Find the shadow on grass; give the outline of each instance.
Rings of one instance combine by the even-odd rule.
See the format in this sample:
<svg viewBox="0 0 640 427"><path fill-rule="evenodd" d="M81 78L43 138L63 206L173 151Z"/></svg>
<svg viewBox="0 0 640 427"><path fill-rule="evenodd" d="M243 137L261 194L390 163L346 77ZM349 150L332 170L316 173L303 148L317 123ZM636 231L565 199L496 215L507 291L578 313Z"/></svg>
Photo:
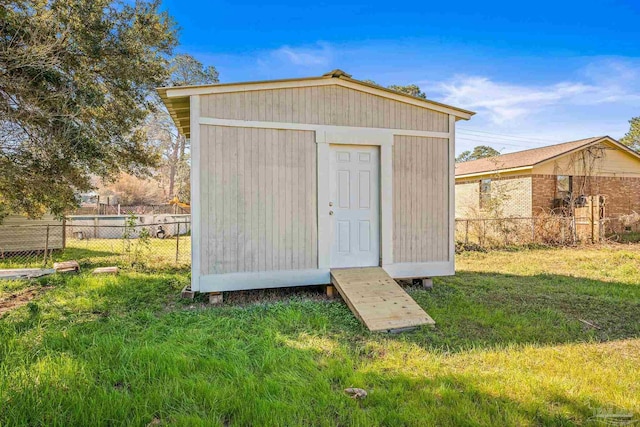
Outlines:
<svg viewBox="0 0 640 427"><path fill-rule="evenodd" d="M522 344L551 344L590 341L603 341L640 337L640 284L609 282L552 274L525 276L491 273L462 272L453 277L436 279L434 289L430 291L412 287L406 287L412 297L436 320L436 327L432 329L424 328L401 337L429 348L445 348L449 350Z"/></svg>
<svg viewBox="0 0 640 427"><path fill-rule="evenodd" d="M100 250L84 248L74 247L68 247L57 257L61 260L82 259L102 258L107 257L122 257L122 250L106 250L102 249Z"/></svg>
<svg viewBox="0 0 640 427"><path fill-rule="evenodd" d="M388 336L395 340L411 342L429 350L455 352L481 348L486 349L515 345L534 344L543 345L595 341L599 342L640 337L640 284L603 281L551 274L524 276L494 273L462 272L453 277L435 279L434 290L428 291L407 282L399 281L410 294L436 321L436 327L423 327L411 332ZM293 303L300 301L331 301L324 296L322 288L306 287L302 288L272 289L225 293L225 305L239 307L256 304L268 307L272 304ZM344 338L345 344L358 343L361 337L377 336L369 331L351 313L338 297L337 303L343 309L331 319L324 328Z"/></svg>
<svg viewBox="0 0 640 427"><path fill-rule="evenodd" d="M436 327L421 327L414 331L397 335L382 335L394 340L416 344L430 351L461 352L471 349L490 349L516 345L548 345L584 342L599 342L640 337L640 284L603 281L550 274L523 276L492 273L462 272L453 277L435 279L434 289L429 291L400 282L403 286L436 322ZM327 301L321 288L289 288L285 290L260 290L225 294L226 305L242 307L252 304L268 305L300 301ZM323 328L335 334L347 345L357 346L360 340L379 335L370 332L351 313L345 304L338 300L341 310L329 319Z"/></svg>
<svg viewBox="0 0 640 427"><path fill-rule="evenodd" d="M51 267L50 258L56 262L60 261L77 260L82 261L88 264L99 264L108 260L116 260L123 257L122 252L114 251L79 248L67 248L63 250L58 249L51 251L48 257L47 263L44 263L43 257L43 253L38 253L18 254L14 256L8 256L0 259L0 269L25 268L38 268Z"/></svg>
<svg viewBox="0 0 640 427"><path fill-rule="evenodd" d="M98 265L105 262L113 262L123 259L122 252L114 251L77 248L68 248L63 250L55 249L49 255L46 263L43 262L43 253L38 253L20 254L10 257L0 258L0 269L25 268L51 268L51 259L55 262L73 260L81 261L85 264Z"/></svg>
<svg viewBox="0 0 640 427"><path fill-rule="evenodd" d="M108 266L118 266L123 268L125 272L130 271L146 273L153 275L156 273L177 273L186 274L190 273L190 263L186 262L181 258L177 263L174 255L165 253L158 255L151 253L142 255L138 257L118 251L113 251L97 250L78 248L67 248L63 253L56 257L56 261L61 261L76 260L85 268L92 268Z"/></svg>

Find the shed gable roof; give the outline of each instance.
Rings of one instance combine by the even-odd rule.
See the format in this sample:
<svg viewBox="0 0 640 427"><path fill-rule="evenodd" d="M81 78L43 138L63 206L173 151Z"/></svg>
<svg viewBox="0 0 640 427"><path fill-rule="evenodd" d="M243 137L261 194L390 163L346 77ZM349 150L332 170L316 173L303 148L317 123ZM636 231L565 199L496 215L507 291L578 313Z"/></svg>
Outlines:
<svg viewBox="0 0 640 427"><path fill-rule="evenodd" d="M369 83L354 79L348 74L341 70L335 70L318 77L249 82L158 88L158 92L181 133L189 138L190 132L190 95L202 95L263 90L335 85L346 87L428 109L454 115L458 119L468 120L475 113L470 111L422 98L412 96Z"/></svg>
<svg viewBox="0 0 640 427"><path fill-rule="evenodd" d="M601 142L607 142L619 147L640 160L640 155L612 138L607 136L599 136L532 149L491 157L456 164L455 173L456 177L493 172L498 172L515 169L531 167Z"/></svg>

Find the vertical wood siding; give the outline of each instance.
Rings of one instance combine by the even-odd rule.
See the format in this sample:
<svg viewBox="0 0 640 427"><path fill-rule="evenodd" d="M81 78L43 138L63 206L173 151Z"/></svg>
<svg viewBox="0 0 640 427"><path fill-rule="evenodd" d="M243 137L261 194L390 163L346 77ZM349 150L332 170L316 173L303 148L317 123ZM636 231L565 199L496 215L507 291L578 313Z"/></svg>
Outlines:
<svg viewBox="0 0 640 427"><path fill-rule="evenodd" d="M393 151L393 192L394 196L393 209L394 222L393 229L393 251L394 263L449 261L449 202L448 139L405 136L395 136Z"/></svg>
<svg viewBox="0 0 640 427"><path fill-rule="evenodd" d="M266 121L344 126L383 128L447 132L449 124L447 114L389 99L348 88L333 86L328 86L279 89L217 94L202 96L202 117L256 121Z"/></svg>
<svg viewBox="0 0 640 427"><path fill-rule="evenodd" d="M63 248L64 237L63 236L64 231L62 222L57 220L51 215L45 215L42 219L32 220L19 215L8 215L0 224L0 254L14 252L44 250L45 246L49 249L58 249ZM47 225L49 225L49 236L48 245L46 241Z"/></svg>
<svg viewBox="0 0 640 427"><path fill-rule="evenodd" d="M201 125L201 156L200 160L202 225L201 265L203 274L305 269L317 268L316 149L315 132L303 131L226 127Z"/></svg>

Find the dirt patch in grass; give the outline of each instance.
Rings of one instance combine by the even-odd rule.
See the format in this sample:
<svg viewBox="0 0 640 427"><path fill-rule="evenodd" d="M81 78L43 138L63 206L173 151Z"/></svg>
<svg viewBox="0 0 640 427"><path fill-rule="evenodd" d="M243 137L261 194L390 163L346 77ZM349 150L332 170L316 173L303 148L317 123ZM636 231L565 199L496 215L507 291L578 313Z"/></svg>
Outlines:
<svg viewBox="0 0 640 427"><path fill-rule="evenodd" d="M53 287L54 286L35 286L24 289L19 292L14 293L0 299L0 317L5 313L27 304L35 298Z"/></svg>
<svg viewBox="0 0 640 427"><path fill-rule="evenodd" d="M333 298L326 295L326 285L310 286L303 286L235 291L223 292L223 304L234 306L260 305L290 301L311 301L315 302L332 301L340 301L342 299L336 288ZM212 307L208 302L208 293L198 294L193 300L181 300L190 309ZM414 285L411 280L397 280L398 284L404 289L409 292L423 290L422 285ZM173 310L175 303L170 303L168 308Z"/></svg>
<svg viewBox="0 0 640 427"><path fill-rule="evenodd" d="M331 299L327 297L323 286L306 286L300 287L278 288L254 290L227 292L224 293L224 302L234 305L260 304L278 302L289 300L322 301Z"/></svg>
<svg viewBox="0 0 640 427"><path fill-rule="evenodd" d="M223 306L239 306L263 305L281 302L292 301L313 301L317 302L324 301L340 300L340 297L336 290L335 297L327 297L325 290L325 286L302 286L296 287L278 288L223 292ZM208 303L208 293L200 293L193 300L185 299L172 299L166 307L166 311L171 311L177 308L192 310L197 309L205 309L217 306Z"/></svg>
<svg viewBox="0 0 640 427"><path fill-rule="evenodd" d="M240 305L266 304L291 300L298 301L313 301L317 302L324 301L340 300L342 299L337 289L334 290L334 297L327 296L325 284L316 286L304 286L280 288L262 289L240 291L226 292L223 293L225 304ZM397 280L398 284L407 291L418 290L423 290L422 285L413 285L412 280Z"/></svg>

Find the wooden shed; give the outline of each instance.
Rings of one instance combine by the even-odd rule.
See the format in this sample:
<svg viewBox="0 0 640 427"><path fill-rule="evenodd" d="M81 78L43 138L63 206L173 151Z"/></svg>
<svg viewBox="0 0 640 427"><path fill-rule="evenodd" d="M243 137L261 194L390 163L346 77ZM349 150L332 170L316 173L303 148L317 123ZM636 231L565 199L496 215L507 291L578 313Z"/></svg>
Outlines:
<svg viewBox="0 0 640 427"><path fill-rule="evenodd" d="M410 96L354 79L343 71L336 70L319 77L242 83L160 88L159 92L181 133L191 140L192 170L192 291L211 292L305 285L330 284L331 270L356 267L381 267L391 278L421 278L454 274L454 149L456 120L468 119L475 113L425 99Z"/></svg>

